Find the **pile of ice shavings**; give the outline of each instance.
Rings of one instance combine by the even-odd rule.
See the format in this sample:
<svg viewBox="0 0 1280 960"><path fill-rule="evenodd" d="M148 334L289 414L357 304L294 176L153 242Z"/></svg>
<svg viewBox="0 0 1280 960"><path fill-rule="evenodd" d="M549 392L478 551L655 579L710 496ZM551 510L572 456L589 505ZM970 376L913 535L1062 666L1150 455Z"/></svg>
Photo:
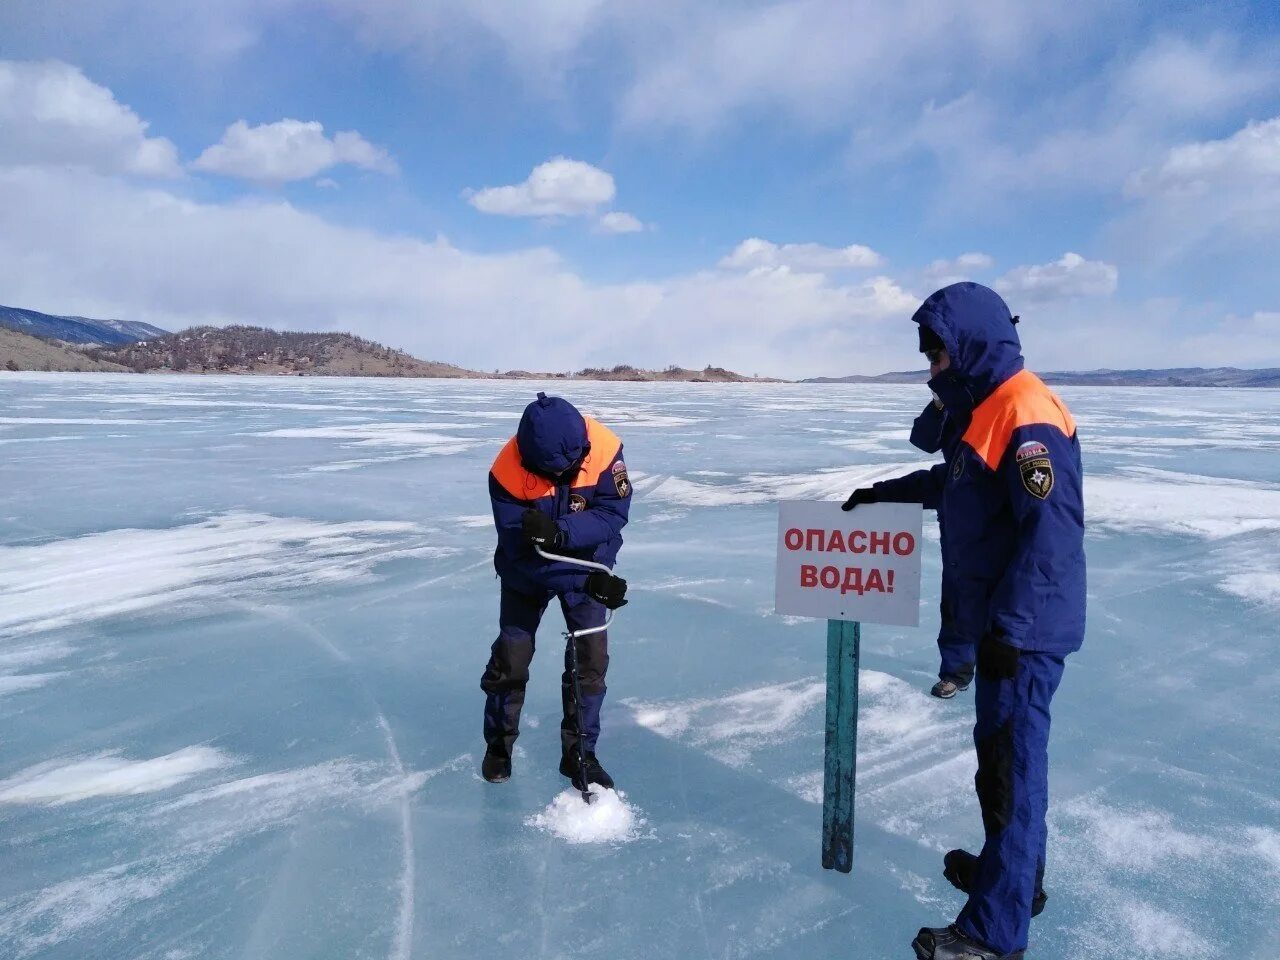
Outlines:
<svg viewBox="0 0 1280 960"><path fill-rule="evenodd" d="M526 824L548 832L571 843L595 843L626 842L636 838L638 829L645 822L635 809L626 802L625 794L596 786L591 789L595 799L589 804L584 802L581 793L576 790L566 790L557 795L544 811L528 818Z"/></svg>

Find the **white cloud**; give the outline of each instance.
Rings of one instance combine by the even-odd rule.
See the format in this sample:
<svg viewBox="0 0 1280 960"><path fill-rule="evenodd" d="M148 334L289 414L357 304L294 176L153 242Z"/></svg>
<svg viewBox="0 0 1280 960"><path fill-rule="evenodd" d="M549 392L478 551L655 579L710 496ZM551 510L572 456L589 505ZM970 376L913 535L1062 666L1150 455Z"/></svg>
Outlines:
<svg viewBox="0 0 1280 960"><path fill-rule="evenodd" d="M268 18L284 12L296 13L296 0L220 0L216 3L174 2L170 0L95 0L89 3L12 0L0 4L0 34L11 49L41 49L55 43L60 55L69 60L109 64L117 70L142 69L171 82L180 71L220 66L258 43Z"/></svg>
<svg viewBox="0 0 1280 960"><path fill-rule="evenodd" d="M1099 94L1066 91L1052 101L1058 114L1047 118L1031 105L1012 119L1001 96L969 91L953 99L926 102L913 123L896 114L885 117L856 137L849 153L855 166L882 169L929 157L938 170L934 182L940 201L951 215L1011 211L1010 198L1114 190L1165 135L1143 122L1119 115L1099 103Z"/></svg>
<svg viewBox="0 0 1280 960"><path fill-rule="evenodd" d="M984 253L978 252L962 254L951 263L958 269L975 270L988 269L994 265L994 258Z"/></svg>
<svg viewBox="0 0 1280 960"><path fill-rule="evenodd" d="M176 149L168 139L147 137L148 126L130 108L118 102L110 90L91 81L76 67L57 61L33 62L0 60L0 164L73 165L108 173L123 173L154 177L177 177L181 172Z"/></svg>
<svg viewBox="0 0 1280 960"><path fill-rule="evenodd" d="M468 191L466 195L472 206L484 213L511 217L585 216L594 214L598 208L611 202L616 194L614 179L610 174L587 163L559 156L536 166L525 181L519 184Z"/></svg>
<svg viewBox="0 0 1280 960"><path fill-rule="evenodd" d="M316 121L304 122L292 119L285 119L277 122L251 127L242 119L229 126L218 143L207 148L192 164L193 169L265 183L277 184L310 178L335 166L346 164L385 174L396 174L397 166L385 150L371 144L355 131L337 132L332 139L325 136L322 124Z"/></svg>
<svg viewBox="0 0 1280 960"><path fill-rule="evenodd" d="M1006 274L995 283L1002 294L1032 302L1054 301L1093 296L1108 296L1116 290L1119 270L1113 265L1099 261L1091 261L1069 251L1060 259L1049 264L1017 267Z"/></svg>
<svg viewBox="0 0 1280 960"><path fill-rule="evenodd" d="M962 254L952 260L941 259L931 262L922 272L923 278L939 287L966 280L971 280L977 274L991 269L995 263L994 258L982 252L972 252Z"/></svg>
<svg viewBox="0 0 1280 960"><path fill-rule="evenodd" d="M1118 107L1136 112L1150 120L1192 118L1216 119L1222 112L1260 93L1269 93L1274 86L1280 69L1269 49L1262 57L1246 53L1224 36L1216 35L1196 44L1183 37L1163 36L1158 38L1131 60L1125 59L1114 82L1111 95Z"/></svg>
<svg viewBox="0 0 1280 960"><path fill-rule="evenodd" d="M823 272L876 267L883 264L883 258L869 247L858 245L836 248L810 243L779 245L757 237L752 237L743 241L729 254L720 261L719 266L725 269L738 270L785 267L804 272Z"/></svg>
<svg viewBox="0 0 1280 960"><path fill-rule="evenodd" d="M1220 287L1257 282L1269 263L1266 254L1280 232L1280 116L1263 122L1249 124L1227 138L1181 144L1168 150L1152 164L1131 174L1126 184L1126 193L1132 204L1109 228L1113 245L1185 276L1194 271L1212 271L1213 282Z"/></svg>
<svg viewBox="0 0 1280 960"><path fill-rule="evenodd" d="M627 26L649 42L638 48L633 82L622 98L623 119L632 126L682 127L699 133L749 109L773 110L813 124L839 124L879 114L886 108L933 97L950 97L1043 58L1041 40L1066 33L1090 20L1091 0L1069 5L1022 4L1009 0L957 5L946 0L922 0L896 5L859 0L785 0L766 4L712 5L655 4L645 15L628 9Z"/></svg>
<svg viewBox="0 0 1280 960"><path fill-rule="evenodd" d="M335 19L353 47L386 51L462 75L508 68L530 94L558 101L571 89L568 79L600 64L614 64L599 81L637 121L696 130L748 105L784 106L800 114L842 118L847 111L906 90L915 94L940 77L956 76L956 86L965 87L974 73L996 72L1011 61L1035 64L1044 58L1042 39L1060 36L1084 21L1100 0L1083 0L1065 7L998 0L960 6L947 0L912 0L910 4L890 5L867 0L785 0L737 5L591 0L284 0L224 0L211 4L176 4L162 0L98 0L91 4L27 1L0 5L0 36L31 47L55 37L78 57L113 58L124 65L144 57L178 69L224 63L263 41L277 24L328 15Z"/></svg>
<svg viewBox="0 0 1280 960"><path fill-rule="evenodd" d="M601 233L620 234L642 232L646 229L644 223L630 213L618 211L612 211L601 216L597 222L597 228Z"/></svg>
<svg viewBox="0 0 1280 960"><path fill-rule="evenodd" d="M1252 123L1226 139L1185 144L1172 149L1158 166L1141 170L1129 179L1128 192L1135 196L1149 196L1161 194L1204 194L1223 189L1257 191L1264 191L1272 197L1280 196L1280 117L1261 123Z"/></svg>
<svg viewBox="0 0 1280 960"><path fill-rule="evenodd" d="M1245 367L1280 366L1280 311L1260 311L1248 316L1228 316L1209 329L1188 337L1182 345L1184 357L1194 358L1195 366L1240 366Z"/></svg>
<svg viewBox="0 0 1280 960"><path fill-rule="evenodd" d="M482 369L519 367L558 370L620 361L652 366L715 363L751 372L803 375L892 368L911 354L904 324L920 298L887 276L847 284L781 267L744 273L708 270L644 282L592 283L546 248L487 255L462 250L443 238L429 241L336 225L278 199L218 204L194 202L159 189L146 189L115 179L65 171L0 169L0 202L8 228L0 233L0 287L12 303L41 305L60 312L151 321L170 329L201 323L254 323L294 329L348 330L413 352Z"/></svg>
<svg viewBox="0 0 1280 960"><path fill-rule="evenodd" d="M1029 365L1036 370L1074 370L1185 367L1280 367L1280 312L1259 312L1242 315L1226 315L1214 305L1163 297L1144 300L1078 299L1031 305L1014 311L1023 315L1018 330Z"/></svg>
<svg viewBox="0 0 1280 960"><path fill-rule="evenodd" d="M355 26L355 35L369 47L406 51L435 60L467 59L496 51L528 83L543 88L537 92L559 94L564 75L577 64L579 52L608 17L610 5L604 0L435 0L427 4L414 0L322 0L324 6Z"/></svg>
<svg viewBox="0 0 1280 960"><path fill-rule="evenodd" d="M1138 37L1138 51L1116 48L1098 51L1098 67L1082 75L1073 66L1065 69L1060 80L1046 83L1042 65L1015 62L1004 72L971 78L950 95L947 83L937 83L920 94L921 108L902 103L881 113L856 119L848 157L856 169L884 170L926 157L935 166L934 190L948 213L1015 214L1014 200L1089 193L1110 198L1136 170L1159 163L1167 151L1200 123L1220 124L1225 116L1266 105L1280 75L1280 68L1269 46L1255 43L1256 51L1215 36L1198 40ZM1016 81L1020 90L1040 92L1011 108L1007 84L991 83L1002 76Z"/></svg>
<svg viewBox="0 0 1280 960"><path fill-rule="evenodd" d="M493 255L470 252L443 239L425 240L336 225L278 199L224 204L196 203L164 190L71 170L0 169L0 208L6 211L6 229L0 232L0 285L11 303L38 305L55 312L148 321L172 329L199 323L254 323L293 329L349 330L422 356L484 369L520 367L555 371L623 362L649 366L720 364L749 373L801 376L907 369L916 355L909 319L924 292L886 275L845 282L783 266L745 271L707 269L644 282L596 283L586 279L552 251L540 247ZM1024 312L1023 339L1035 369L1181 365L1212 354L1214 363L1242 365L1279 364L1276 314L1268 312L1226 322L1174 302L1045 301L1046 287L1060 293L1074 282L1048 283L1057 270L1041 267L1040 289L1018 295L1041 306Z"/></svg>

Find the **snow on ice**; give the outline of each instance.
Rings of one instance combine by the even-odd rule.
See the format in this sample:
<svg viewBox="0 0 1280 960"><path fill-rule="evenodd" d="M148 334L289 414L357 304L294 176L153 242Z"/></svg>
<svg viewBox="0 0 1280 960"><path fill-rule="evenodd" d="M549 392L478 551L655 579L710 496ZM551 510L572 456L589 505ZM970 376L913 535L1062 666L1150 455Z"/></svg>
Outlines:
<svg viewBox="0 0 1280 960"><path fill-rule="evenodd" d="M575 789L564 790L555 797L545 810L527 819L527 824L573 844L625 842L636 838L638 829L646 822L626 800L626 793L596 786L592 788L594 799L589 803L585 802L580 792Z"/></svg>

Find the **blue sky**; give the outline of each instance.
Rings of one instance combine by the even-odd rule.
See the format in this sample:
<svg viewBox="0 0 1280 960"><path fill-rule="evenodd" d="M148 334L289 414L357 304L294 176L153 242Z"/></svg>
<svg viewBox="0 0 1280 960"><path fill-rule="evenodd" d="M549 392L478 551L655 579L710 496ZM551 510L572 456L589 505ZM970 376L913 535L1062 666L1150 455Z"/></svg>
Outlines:
<svg viewBox="0 0 1280 960"><path fill-rule="evenodd" d="M11 1L0 8L0 303L145 321L164 326L242 322L296 329L346 329L430 357L482 368L564 369L619 362L725 366L786 377L917 368L910 312L937 285L962 277L994 284L1024 318L1023 337L1033 367L1280 365L1280 13L1274 3L1014 2L794 0L729 4L584 0L226 0L220 3Z"/></svg>

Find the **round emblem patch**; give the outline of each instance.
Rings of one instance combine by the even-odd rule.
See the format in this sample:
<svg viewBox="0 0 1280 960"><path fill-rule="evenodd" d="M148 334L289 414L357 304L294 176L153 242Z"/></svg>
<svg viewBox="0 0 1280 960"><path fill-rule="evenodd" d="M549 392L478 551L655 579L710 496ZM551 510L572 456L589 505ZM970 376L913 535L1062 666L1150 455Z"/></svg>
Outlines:
<svg viewBox="0 0 1280 960"><path fill-rule="evenodd" d="M569 500L569 509L571 513L578 513L583 511L587 505L585 498L577 494L571 494Z"/></svg>

